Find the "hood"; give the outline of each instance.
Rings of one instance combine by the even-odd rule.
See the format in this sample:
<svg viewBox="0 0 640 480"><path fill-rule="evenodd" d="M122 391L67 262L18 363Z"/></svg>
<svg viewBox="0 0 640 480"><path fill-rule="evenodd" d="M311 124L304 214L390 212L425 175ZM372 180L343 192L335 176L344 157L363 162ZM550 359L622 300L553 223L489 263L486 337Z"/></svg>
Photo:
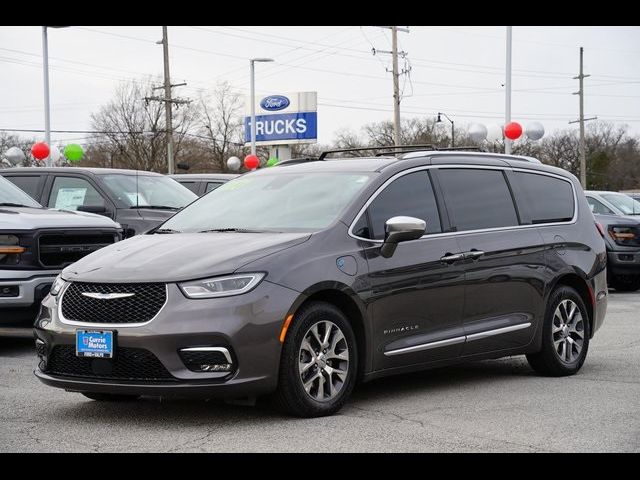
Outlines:
<svg viewBox="0 0 640 480"><path fill-rule="evenodd" d="M610 215L594 214L594 218L601 224L605 226L608 225L640 225L640 215L633 216L631 215Z"/></svg>
<svg viewBox="0 0 640 480"><path fill-rule="evenodd" d="M99 215L85 212L65 211L53 209L24 207L8 207L2 206L0 209L0 230L10 229L17 230L29 230L45 228L121 228L118 224L109 218Z"/></svg>
<svg viewBox="0 0 640 480"><path fill-rule="evenodd" d="M213 232L209 233L195 233L140 235L106 247L83 258L65 269L62 276L67 280L78 281L114 283L155 282L176 282L232 273L242 266L265 256L278 252L305 241L311 236L307 233L264 233Z"/></svg>

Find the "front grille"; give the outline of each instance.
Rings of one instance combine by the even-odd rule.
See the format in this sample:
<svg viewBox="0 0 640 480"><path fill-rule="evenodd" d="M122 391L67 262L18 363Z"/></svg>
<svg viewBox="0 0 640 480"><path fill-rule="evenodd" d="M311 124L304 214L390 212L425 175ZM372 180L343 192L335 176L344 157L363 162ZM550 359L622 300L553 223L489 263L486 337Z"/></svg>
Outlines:
<svg viewBox="0 0 640 480"><path fill-rule="evenodd" d="M86 234L75 233L73 234L44 234L40 236L38 240L39 256L40 263L46 267L61 267L72 263L97 250L113 243L117 240L117 236L113 234L90 233Z"/></svg>
<svg viewBox="0 0 640 480"><path fill-rule="evenodd" d="M114 353L114 359L84 358L75 356L75 345L58 345L53 348L47 362L45 372L53 375L133 381L175 381L176 379L171 375L154 354L145 349L118 347Z"/></svg>
<svg viewBox="0 0 640 480"><path fill-rule="evenodd" d="M166 287L163 283L111 284L74 282L65 290L62 300L62 313L65 319L79 322L120 324L135 323L143 323L149 321L160 311L166 300ZM115 293L134 294L131 296L122 298L102 299L91 298L81 294L83 293L91 293L106 294Z"/></svg>

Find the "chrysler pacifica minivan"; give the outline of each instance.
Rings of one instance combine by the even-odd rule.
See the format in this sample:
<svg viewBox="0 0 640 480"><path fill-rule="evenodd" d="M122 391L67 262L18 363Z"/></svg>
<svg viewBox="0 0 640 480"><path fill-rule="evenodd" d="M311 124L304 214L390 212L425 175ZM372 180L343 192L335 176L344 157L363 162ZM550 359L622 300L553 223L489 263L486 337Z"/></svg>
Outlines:
<svg viewBox="0 0 640 480"><path fill-rule="evenodd" d="M577 179L571 174L529 158L476 152L423 150L388 156L292 160L233 179L193 203L147 234L130 238L86 257L62 271L45 300L35 330L39 361L35 374L44 383L99 400L133 399L143 396L271 397L284 410L299 417L333 414L344 404L357 383L388 375L476 360L524 354L535 371L543 375L564 376L577 373L585 360L591 338L603 323L607 302L605 245Z"/></svg>

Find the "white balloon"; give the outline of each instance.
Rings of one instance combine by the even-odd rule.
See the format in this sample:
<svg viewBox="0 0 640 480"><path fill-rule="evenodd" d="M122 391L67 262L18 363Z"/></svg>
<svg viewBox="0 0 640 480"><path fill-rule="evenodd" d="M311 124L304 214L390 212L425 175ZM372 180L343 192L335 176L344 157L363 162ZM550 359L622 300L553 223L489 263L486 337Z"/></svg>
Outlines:
<svg viewBox="0 0 640 480"><path fill-rule="evenodd" d="M526 136L531 140L537 140L541 139L544 135L545 131L544 126L539 122L531 122L527 124L525 131Z"/></svg>
<svg viewBox="0 0 640 480"><path fill-rule="evenodd" d="M59 161L61 155L60 151L56 146L52 146L50 149L50 151L49 158L54 162L58 162L58 159Z"/></svg>
<svg viewBox="0 0 640 480"><path fill-rule="evenodd" d="M23 151L15 146L10 148L5 152L4 156L9 163L13 166L17 166L18 165L25 160L25 155Z"/></svg>
<svg viewBox="0 0 640 480"><path fill-rule="evenodd" d="M480 142L486 138L488 133L487 127L482 124L474 123L469 128L468 132L470 137L472 141L476 142Z"/></svg>
<svg viewBox="0 0 640 480"><path fill-rule="evenodd" d="M501 126L497 124L491 124L487 126L487 138L486 136L487 141L492 143L503 139L503 131Z"/></svg>
<svg viewBox="0 0 640 480"><path fill-rule="evenodd" d="M227 166L229 170L234 171L239 171L241 167L242 163L240 159L235 156L231 156L227 161Z"/></svg>

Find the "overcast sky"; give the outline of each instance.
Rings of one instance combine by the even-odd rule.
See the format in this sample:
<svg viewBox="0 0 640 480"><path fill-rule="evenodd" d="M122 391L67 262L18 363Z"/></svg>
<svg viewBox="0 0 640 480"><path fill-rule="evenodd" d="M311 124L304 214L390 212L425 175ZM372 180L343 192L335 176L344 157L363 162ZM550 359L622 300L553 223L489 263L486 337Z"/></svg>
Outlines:
<svg viewBox="0 0 640 480"><path fill-rule="evenodd" d="M202 89L212 89L218 81L227 81L240 92L249 94L249 57L273 57L276 63L255 65L257 94L302 91L318 91L319 143L331 143L336 131L345 127L357 130L368 122L392 119L392 85L389 55L372 55L372 48L390 51L390 31L372 26L284 27L191 27L169 26L169 39L172 83L187 82L188 86L174 89L180 97L196 98ZM585 115L629 125L633 132L640 135L640 27L513 27L513 119L524 124L533 120L541 121L548 132L561 128L578 128L567 123L578 116L577 80L572 79L579 71L579 46L585 47L586 98ZM504 112L505 27L409 26L410 33L399 33L400 47L406 52L411 74L402 78L402 117L433 116L439 111L447 113L457 124L502 123ZM162 75L162 66L161 27L85 27L76 26L49 31L51 126L53 130L89 130L89 115L110 99L119 81ZM0 128L44 129L41 27L35 26L0 27ZM53 141L77 139L82 144L81 134L52 134Z"/></svg>

